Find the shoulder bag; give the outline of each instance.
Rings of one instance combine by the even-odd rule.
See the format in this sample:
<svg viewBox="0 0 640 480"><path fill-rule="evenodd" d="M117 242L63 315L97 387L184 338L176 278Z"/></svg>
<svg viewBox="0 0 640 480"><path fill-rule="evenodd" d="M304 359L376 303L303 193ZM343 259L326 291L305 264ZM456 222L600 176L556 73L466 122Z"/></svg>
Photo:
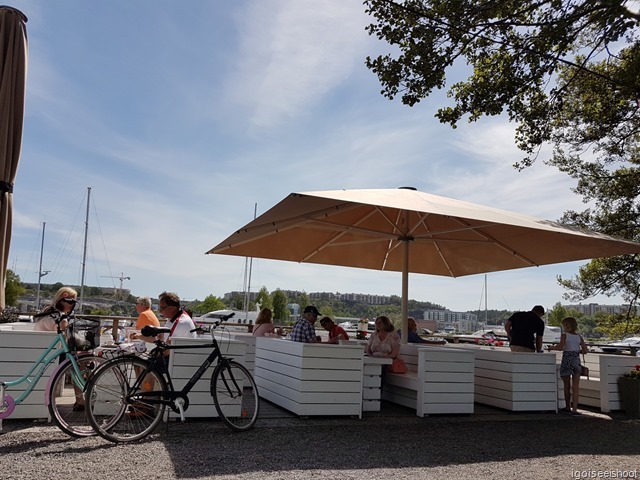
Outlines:
<svg viewBox="0 0 640 480"><path fill-rule="evenodd" d="M402 374L407 373L407 368L406 364L402 358L396 357L395 359L394 357L392 364L387 366L387 368L388 372Z"/></svg>
<svg viewBox="0 0 640 480"><path fill-rule="evenodd" d="M585 356L583 352L582 356L583 358L583 365L581 365L581 376L583 376L587 377L588 380L589 378L589 368L584 365L586 362Z"/></svg>

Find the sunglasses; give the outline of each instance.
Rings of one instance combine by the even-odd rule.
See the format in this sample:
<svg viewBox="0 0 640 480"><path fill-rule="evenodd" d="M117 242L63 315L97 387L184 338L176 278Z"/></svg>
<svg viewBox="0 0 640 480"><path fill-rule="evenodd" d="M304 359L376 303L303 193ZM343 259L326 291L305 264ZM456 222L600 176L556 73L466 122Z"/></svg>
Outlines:
<svg viewBox="0 0 640 480"><path fill-rule="evenodd" d="M73 298L63 298L62 301L69 304L76 304L77 302L77 300Z"/></svg>

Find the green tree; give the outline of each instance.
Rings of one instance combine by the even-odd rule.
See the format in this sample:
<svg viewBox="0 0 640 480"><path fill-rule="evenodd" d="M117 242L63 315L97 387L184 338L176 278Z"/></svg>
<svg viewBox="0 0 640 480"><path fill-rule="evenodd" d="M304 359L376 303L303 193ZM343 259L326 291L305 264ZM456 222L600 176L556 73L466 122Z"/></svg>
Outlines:
<svg viewBox="0 0 640 480"><path fill-rule="evenodd" d="M298 297L296 301L300 307L301 310L305 308L306 306L311 304L311 302L307 293L306 292L302 292Z"/></svg>
<svg viewBox="0 0 640 480"><path fill-rule="evenodd" d="M221 310L225 309L226 307L222 299L211 294L206 297L203 302L196 304L192 306L194 314L199 314L201 315L212 311Z"/></svg>
<svg viewBox="0 0 640 480"><path fill-rule="evenodd" d="M272 309L273 306L271 296L265 285L263 286L258 293L255 300L255 304L259 304L261 309L264 308L268 308Z"/></svg>
<svg viewBox="0 0 640 480"><path fill-rule="evenodd" d="M567 315L567 309L559 302L554 305L554 307L548 311L548 319L547 324L554 326L561 326L562 319L564 319Z"/></svg>
<svg viewBox="0 0 640 480"><path fill-rule="evenodd" d="M281 322L288 322L289 318L289 310L287 309L288 299L285 293L281 289L277 289L273 292L271 301L273 308L273 316L274 320Z"/></svg>
<svg viewBox="0 0 640 480"><path fill-rule="evenodd" d="M545 162L578 181L575 192L592 205L582 212L565 212L562 222L640 241L640 215L638 197L640 184L640 14L628 9L626 2L594 2L590 0L547 2L520 2L456 0L407 0L401 3L388 0L367 0L367 11L375 20L368 28L369 33L395 47L394 53L367 59L366 64L378 77L383 87L382 94L391 99L400 96L403 103L412 106L431 94L434 89L448 88L448 96L454 104L440 107L435 117L455 128L463 116L474 122L482 117L504 114L516 125L516 143L525 156L516 166L522 168L531 165L540 154L542 145L552 144L552 154ZM576 278L557 280L569 290L565 298L575 300L588 298L597 294L620 295L634 308L640 296L640 256L626 256L597 260L580 269ZM468 64L469 77L455 83L447 82L447 72L460 72L460 64ZM619 321L632 322L635 309L631 308Z"/></svg>
<svg viewBox="0 0 640 480"><path fill-rule="evenodd" d="M26 289L24 288L18 275L10 269L7 269L6 274L5 299L5 304L8 306L15 306L19 297L25 293Z"/></svg>

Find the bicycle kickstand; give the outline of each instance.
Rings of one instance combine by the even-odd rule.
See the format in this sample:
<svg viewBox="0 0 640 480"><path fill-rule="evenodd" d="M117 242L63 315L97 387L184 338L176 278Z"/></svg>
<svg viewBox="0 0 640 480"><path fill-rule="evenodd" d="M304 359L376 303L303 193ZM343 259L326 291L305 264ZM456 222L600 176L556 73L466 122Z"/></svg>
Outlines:
<svg viewBox="0 0 640 480"><path fill-rule="evenodd" d="M183 422L185 421L184 412L184 400L181 398L177 398L175 401L175 405L176 405L179 411L181 420Z"/></svg>

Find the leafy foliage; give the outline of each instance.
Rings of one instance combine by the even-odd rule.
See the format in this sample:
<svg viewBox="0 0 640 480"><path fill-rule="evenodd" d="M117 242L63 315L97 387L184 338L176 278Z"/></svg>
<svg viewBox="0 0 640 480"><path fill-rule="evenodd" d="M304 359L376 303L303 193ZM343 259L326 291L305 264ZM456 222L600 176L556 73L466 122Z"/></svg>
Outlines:
<svg viewBox="0 0 640 480"><path fill-rule="evenodd" d="M7 269L6 274L5 299L6 306L15 306L19 297L24 294L26 290L21 283L20 277L14 272L10 269Z"/></svg>
<svg viewBox="0 0 640 480"><path fill-rule="evenodd" d="M283 320L289 318L289 312L287 308L288 302L287 296L285 294L282 290L277 289L272 293L272 297L271 299L273 307L273 318L276 320Z"/></svg>
<svg viewBox="0 0 640 480"><path fill-rule="evenodd" d="M191 306L194 314L201 315L207 313L211 311L221 310L226 308L226 306L220 298L213 295L208 295L204 300L204 301Z"/></svg>
<svg viewBox="0 0 640 480"><path fill-rule="evenodd" d="M453 127L464 117L473 122L481 117L505 114L516 126L516 143L526 156L514 166L522 168L532 165L546 144L552 145L552 154L545 162L578 181L575 191L590 206L581 212L566 211L561 222L640 242L640 207L638 200L640 185L640 14L627 8L628 2L609 2L596 0L520 1L489 0L484 2L469 0L367 0L365 4L374 21L368 28L369 33L393 45L395 53L367 59L366 64L378 77L383 87L382 94L393 100L398 95L406 105L413 106L437 89L447 88L453 105L441 106L435 117ZM601 294L620 295L632 306L638 302L640 294L640 258L636 255L595 260L580 269L576 278L557 280L568 289L565 299L578 300ZM447 84L447 73L468 72L466 80ZM634 323L631 307L628 315L617 322Z"/></svg>

